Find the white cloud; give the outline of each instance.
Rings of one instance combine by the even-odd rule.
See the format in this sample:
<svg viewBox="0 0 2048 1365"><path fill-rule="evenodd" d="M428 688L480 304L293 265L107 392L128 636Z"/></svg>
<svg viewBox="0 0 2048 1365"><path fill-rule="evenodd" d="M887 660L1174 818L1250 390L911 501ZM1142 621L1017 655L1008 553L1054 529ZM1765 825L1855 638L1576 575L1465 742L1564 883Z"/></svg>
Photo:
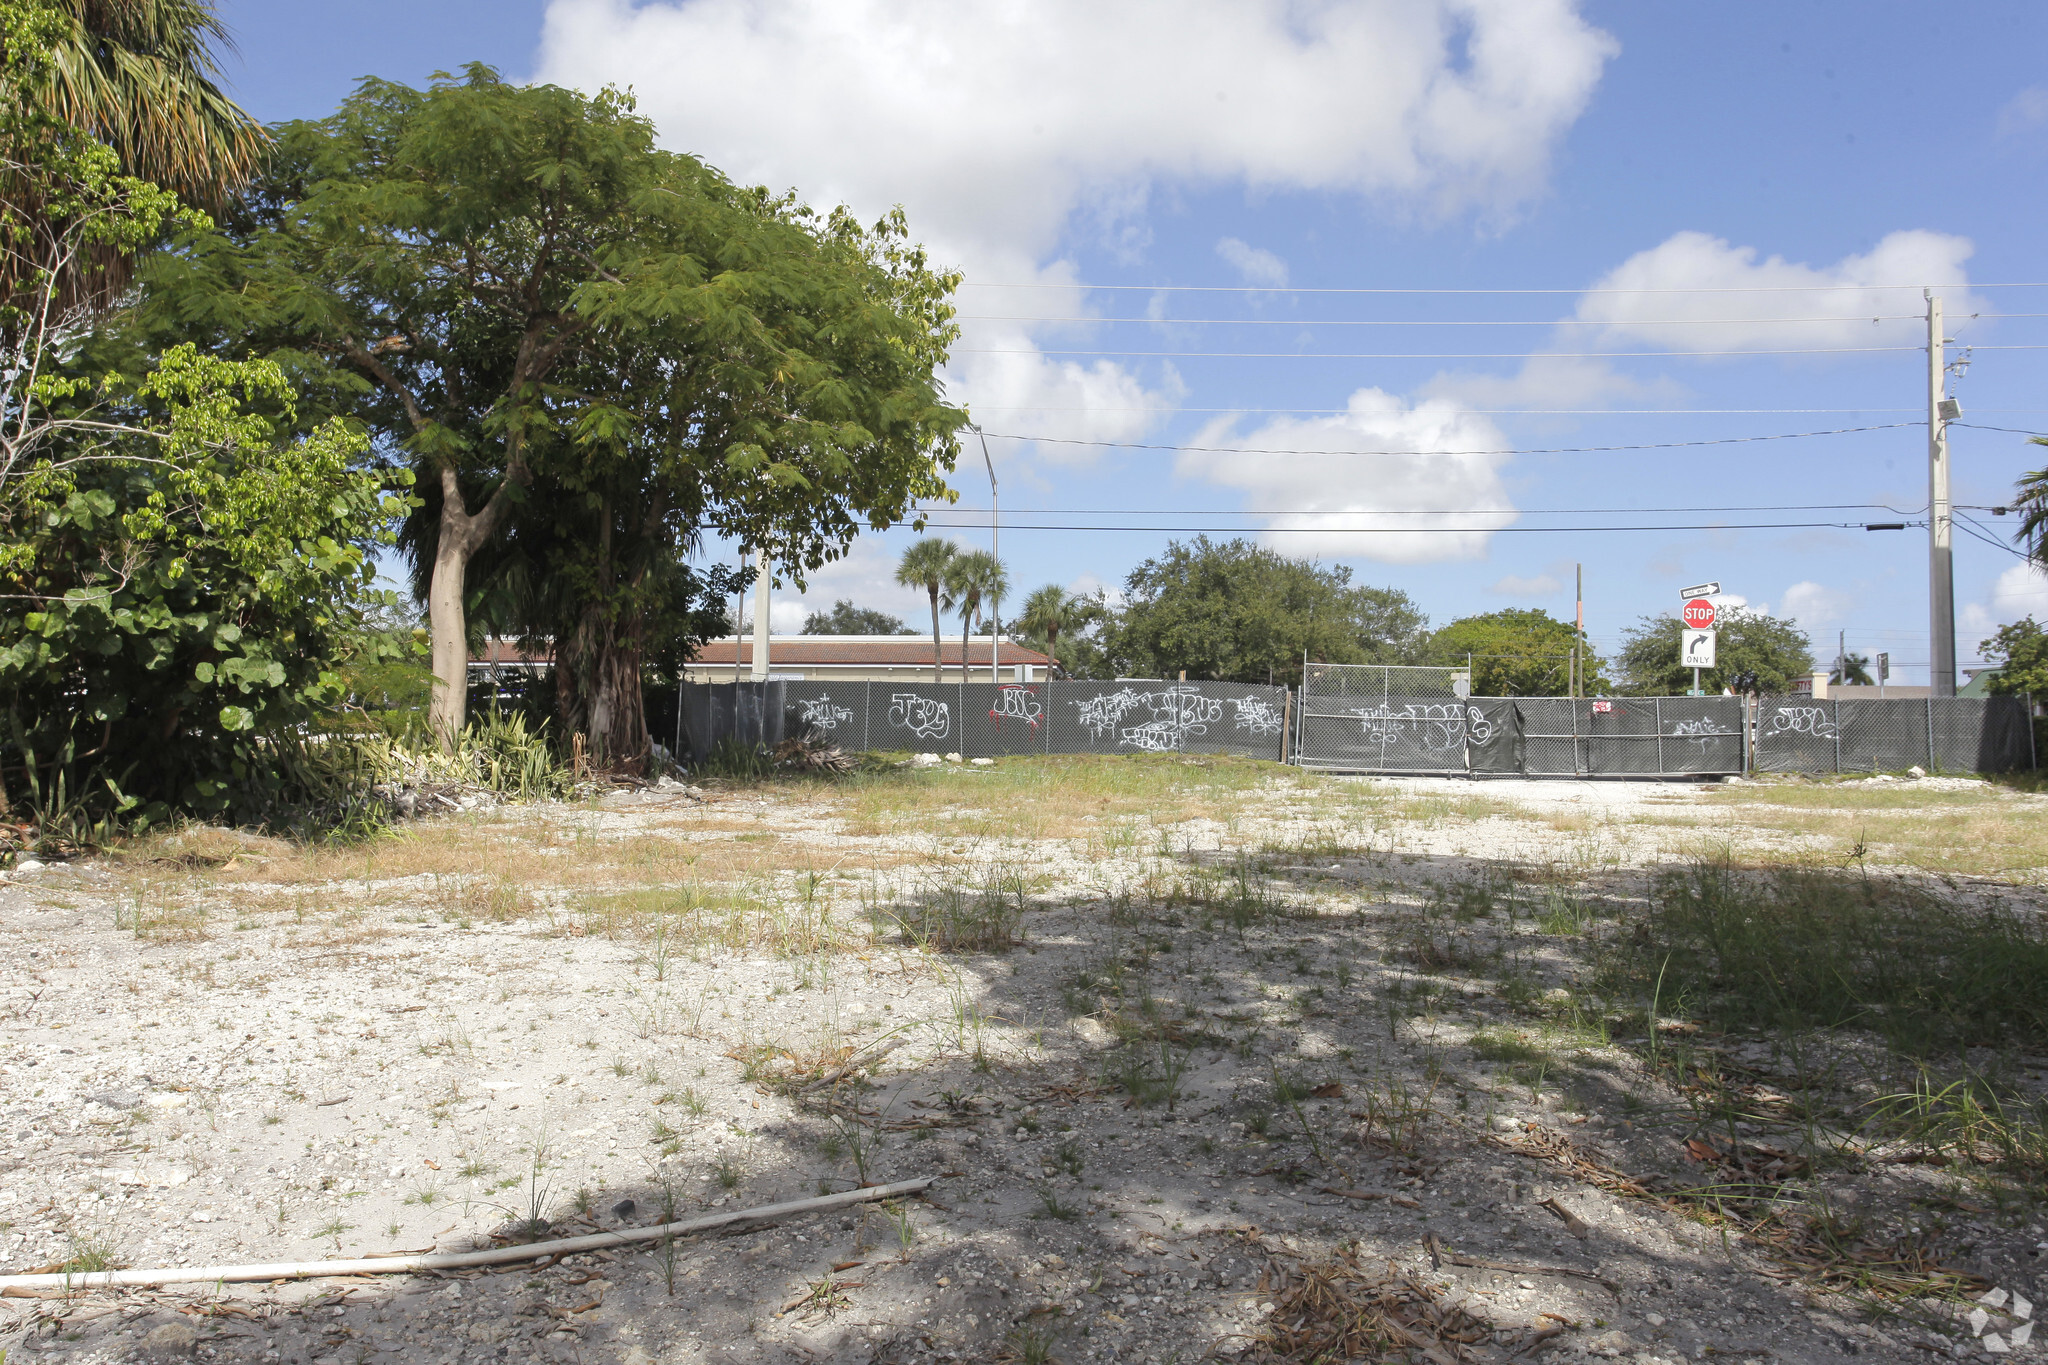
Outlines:
<svg viewBox="0 0 2048 1365"><path fill-rule="evenodd" d="M1781 603L1781 615L1795 621L1811 634L1844 625L1856 604L1854 598L1846 593L1807 579L1786 588Z"/></svg>
<svg viewBox="0 0 2048 1365"><path fill-rule="evenodd" d="M1872 250L1819 268L1773 256L1759 261L1758 250L1696 231L1681 231L1654 248L1636 254L1600 280L1579 301L1574 317L1603 325L1567 329L1577 342L1694 352L1822 347L1898 346L1922 341L1925 327L1912 318L1925 309L1918 286L1938 285L1950 312L1974 311L1978 306L1967 293L1965 264L1975 248L1967 238L1918 230L1888 233Z"/></svg>
<svg viewBox="0 0 2048 1365"><path fill-rule="evenodd" d="M1502 596L1526 598L1545 598L1554 596L1562 591L1562 581L1549 574L1542 574L1534 577L1507 575L1492 584L1488 590Z"/></svg>
<svg viewBox="0 0 2048 1365"><path fill-rule="evenodd" d="M1275 288L1284 287L1288 281L1288 268L1284 260L1269 250L1252 246L1235 237L1224 237L1217 242L1215 250L1217 255L1234 268L1247 283Z"/></svg>
<svg viewBox="0 0 2048 1365"><path fill-rule="evenodd" d="M2020 562L2004 570L1994 584L1991 595L1990 611L1997 625L2009 624L2030 615L2048 625L2048 573L2032 562Z"/></svg>
<svg viewBox="0 0 2048 1365"><path fill-rule="evenodd" d="M1226 450L1184 449L1177 459L1178 474L1244 490L1249 511L1268 514L1265 542L1284 552L1304 556L1358 556L1400 564L1479 558L1485 554L1492 530L1516 519L1498 473L1504 457L1466 452L1499 450L1508 443L1493 423L1443 400L1428 400L1413 406L1374 387L1354 392L1343 416L1275 420L1239 437L1233 418L1214 422L1187 444Z"/></svg>
<svg viewBox="0 0 2048 1365"><path fill-rule="evenodd" d="M2028 132L2048 124L2048 87L2036 85L2020 90L2002 109L1997 120L1997 132L2002 136L2011 136Z"/></svg>
<svg viewBox="0 0 2048 1365"><path fill-rule="evenodd" d="M1417 0L1401 5L1240 0L1049 0L1029 5L960 4L952 0L693 0L689 3L553 0L545 22L538 77L583 88L630 85L671 146L698 153L742 181L794 187L811 203L846 203L867 217L900 203L936 258L986 282L1071 281L1057 253L1080 232L1128 258L1147 247L1146 209L1155 185L1342 192L1372 197L1385 210L1508 216L1545 186L1553 146L1582 112L1616 43L1580 18L1575 0ZM1063 364L1037 352L1053 317L1087 316L1078 290L967 289L965 313L1023 317L1024 321L968 321L948 380L983 418L1118 441L1148 429L1179 397L1171 375L1141 377L1113 363Z"/></svg>

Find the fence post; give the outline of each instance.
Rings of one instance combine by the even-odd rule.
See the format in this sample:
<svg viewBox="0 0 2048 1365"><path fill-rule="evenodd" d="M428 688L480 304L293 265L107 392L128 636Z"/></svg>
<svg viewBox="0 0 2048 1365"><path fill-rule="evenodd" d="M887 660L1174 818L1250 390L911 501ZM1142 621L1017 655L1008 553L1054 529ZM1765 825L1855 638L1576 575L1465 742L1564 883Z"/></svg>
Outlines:
<svg viewBox="0 0 2048 1365"><path fill-rule="evenodd" d="M2023 693L2024 719L2029 742L2030 770L2038 771L2039 765L2034 720L2034 705L2030 692Z"/></svg>
<svg viewBox="0 0 2048 1365"><path fill-rule="evenodd" d="M1926 767L1929 772L1936 771L1933 718L1933 698L1931 694L1926 700L1926 720L1925 729L1926 751Z"/></svg>
<svg viewBox="0 0 2048 1365"><path fill-rule="evenodd" d="M1657 740L1657 771L1660 776L1666 773L1663 744L1664 734L1661 721L1661 698L1653 698L1653 722L1655 727Z"/></svg>
<svg viewBox="0 0 2048 1365"><path fill-rule="evenodd" d="M1836 776L1842 772L1841 755L1841 731L1840 698L1830 698L1833 707L1834 755L1833 771Z"/></svg>

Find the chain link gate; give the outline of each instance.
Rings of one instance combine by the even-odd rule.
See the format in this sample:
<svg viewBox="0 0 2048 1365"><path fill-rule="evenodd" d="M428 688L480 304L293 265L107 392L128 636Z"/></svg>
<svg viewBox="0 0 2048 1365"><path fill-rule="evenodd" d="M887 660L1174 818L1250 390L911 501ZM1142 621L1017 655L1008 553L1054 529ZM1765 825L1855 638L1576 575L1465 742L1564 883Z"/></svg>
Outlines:
<svg viewBox="0 0 2048 1365"><path fill-rule="evenodd" d="M1308 664L1305 669L1297 733L1298 761L1305 767L1360 772L1542 776L1632 775L1637 776L1719 775L1743 772L1747 765L1747 724L1739 698L1477 698L1466 695L1470 673L1450 667Z"/></svg>

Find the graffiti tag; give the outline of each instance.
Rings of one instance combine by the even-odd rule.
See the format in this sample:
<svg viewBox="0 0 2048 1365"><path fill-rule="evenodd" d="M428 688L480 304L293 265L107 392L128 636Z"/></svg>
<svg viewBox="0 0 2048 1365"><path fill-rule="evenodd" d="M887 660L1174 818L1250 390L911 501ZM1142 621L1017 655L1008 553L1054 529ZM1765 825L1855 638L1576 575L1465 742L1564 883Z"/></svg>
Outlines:
<svg viewBox="0 0 2048 1365"><path fill-rule="evenodd" d="M1462 748L1468 736L1473 744L1485 745L1493 736L1493 726L1480 708L1458 703L1411 703L1397 709L1389 704L1366 708L1352 708L1344 713L1359 719L1367 741L1376 744L1398 743L1405 732L1412 728L1426 751L1436 754Z"/></svg>
<svg viewBox="0 0 2048 1365"><path fill-rule="evenodd" d="M1221 721L1222 700L1202 696L1195 687L1178 683L1159 691L1137 692L1129 687L1076 702L1078 723L1099 740L1114 732L1120 744L1150 752L1168 752L1180 749L1188 737L1206 733L1208 724ZM1122 722L1139 713L1148 714L1151 719L1129 727Z"/></svg>
<svg viewBox="0 0 2048 1365"><path fill-rule="evenodd" d="M950 707L946 702L912 693L893 693L887 721L894 727L907 730L917 737L926 739L943 738L949 734L951 726Z"/></svg>
<svg viewBox="0 0 2048 1365"><path fill-rule="evenodd" d="M1230 703L1235 710L1235 729L1257 736L1271 736L1279 734L1284 723L1280 710L1269 701L1258 698L1240 699L1231 699Z"/></svg>
<svg viewBox="0 0 2048 1365"><path fill-rule="evenodd" d="M999 725L1004 718L1025 720L1034 731L1039 728L1042 708L1035 695L1035 688L1019 685L1002 685L989 712L990 717Z"/></svg>
<svg viewBox="0 0 2048 1365"><path fill-rule="evenodd" d="M1837 738L1837 728L1828 717L1827 709L1815 706L1780 706L1773 710L1769 733L1798 733L1821 739Z"/></svg>
<svg viewBox="0 0 2048 1365"><path fill-rule="evenodd" d="M799 704L801 721L804 725L827 731L835 730L840 723L851 718L853 713L849 708L835 705L827 695L812 699L800 699Z"/></svg>
<svg viewBox="0 0 2048 1365"><path fill-rule="evenodd" d="M1738 732L1709 717L1696 720L1675 723L1669 737L1687 739L1703 751L1716 739L1733 736Z"/></svg>

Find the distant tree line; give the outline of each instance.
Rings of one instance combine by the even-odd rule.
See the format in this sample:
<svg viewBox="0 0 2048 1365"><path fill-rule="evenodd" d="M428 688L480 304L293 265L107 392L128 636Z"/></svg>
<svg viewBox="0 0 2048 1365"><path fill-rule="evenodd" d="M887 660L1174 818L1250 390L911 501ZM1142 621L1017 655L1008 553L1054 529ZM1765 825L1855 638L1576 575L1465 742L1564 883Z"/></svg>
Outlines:
<svg viewBox="0 0 2048 1365"><path fill-rule="evenodd" d="M1176 677L1263 683L1299 683L1304 662L1470 667L1474 695L1564 695L1572 684L1575 626L1540 609L1509 609L1457 618L1435 629L1407 592L1355 583L1350 568L1291 558L1242 538L1222 542L1199 536L1142 562L1127 574L1120 593L1077 594L1055 584L1029 594L1013 623L1017 635L1056 660L1063 675L1079 678ZM1723 619L1720 667L1701 679L1713 691L1739 682L1749 690L1782 691L1812 668L1810 643L1795 622L1737 610ZM1692 686L1692 671L1679 667L1681 623L1674 617L1645 617L1624 633L1622 650L1610 661L1586 645L1579 656L1583 694L1675 694ZM978 610L1001 602L984 592L973 607L954 566L964 558L954 542L928 537L911 544L901 559L898 582L928 591L936 627L941 611Z"/></svg>

